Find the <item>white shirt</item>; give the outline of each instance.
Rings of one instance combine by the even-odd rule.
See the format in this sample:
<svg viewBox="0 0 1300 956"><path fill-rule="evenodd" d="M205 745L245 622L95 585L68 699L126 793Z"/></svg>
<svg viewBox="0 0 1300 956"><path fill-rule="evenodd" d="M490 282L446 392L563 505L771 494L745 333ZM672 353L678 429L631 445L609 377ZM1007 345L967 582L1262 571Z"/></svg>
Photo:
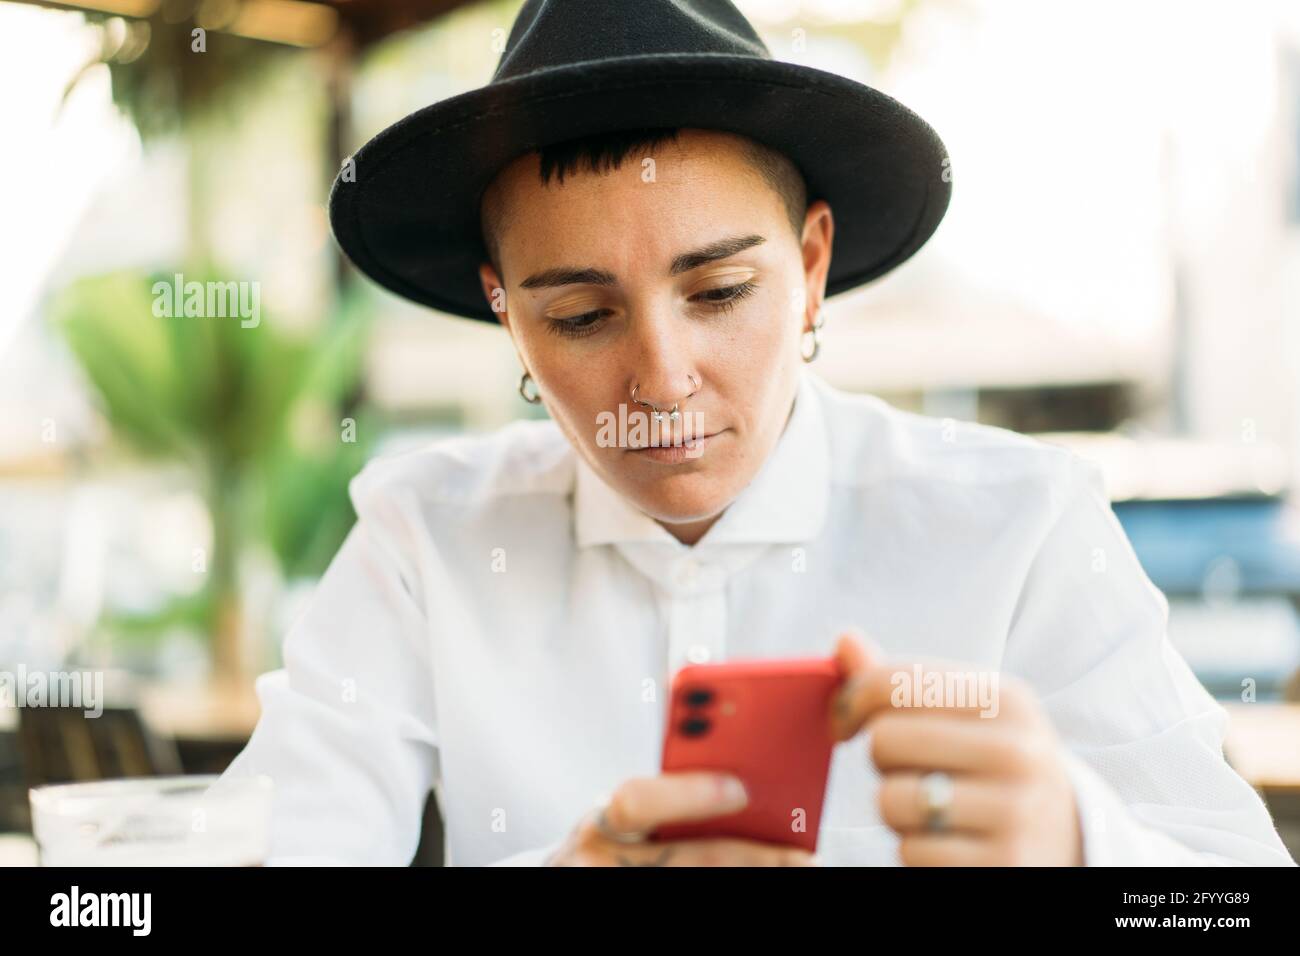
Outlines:
<svg viewBox="0 0 1300 956"><path fill-rule="evenodd" d="M358 520L284 643L284 668L257 679L262 719L226 777L263 772L274 780L273 857L327 857L348 863L406 865L414 855L426 793L435 787L444 816L447 863L538 865L597 800L626 778L658 773L667 689L673 670L689 661L830 654L835 636L850 625L864 629L890 658L939 657L1016 674L1036 688L1066 747L1089 864L1291 864L1260 797L1221 757L1226 716L1166 639L1167 601L1146 576L1110 507L1098 468L1062 448L1004 430L903 412L876 398L836 391L805 367L788 425L754 480L695 547L683 545L599 479L550 421L517 422L488 435L459 437L369 463L350 485ZM897 839L879 817L866 731L835 749L817 850L825 864L897 864Z"/></svg>

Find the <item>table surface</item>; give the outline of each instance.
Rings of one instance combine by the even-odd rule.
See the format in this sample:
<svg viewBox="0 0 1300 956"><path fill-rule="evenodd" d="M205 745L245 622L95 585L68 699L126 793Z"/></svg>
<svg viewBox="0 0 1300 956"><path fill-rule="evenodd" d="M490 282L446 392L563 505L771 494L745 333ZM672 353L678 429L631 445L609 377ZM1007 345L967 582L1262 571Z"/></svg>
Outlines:
<svg viewBox="0 0 1300 956"><path fill-rule="evenodd" d="M250 737L260 715L260 706L253 687L249 685L189 684L154 684L141 689L140 706L143 719L155 733L177 739L222 742L243 742Z"/></svg>

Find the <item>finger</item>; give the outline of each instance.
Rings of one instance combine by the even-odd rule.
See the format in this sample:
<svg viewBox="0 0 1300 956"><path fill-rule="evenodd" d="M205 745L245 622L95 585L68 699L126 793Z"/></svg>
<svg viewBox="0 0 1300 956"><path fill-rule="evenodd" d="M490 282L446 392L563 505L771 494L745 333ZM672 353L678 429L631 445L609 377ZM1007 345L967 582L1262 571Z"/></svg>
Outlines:
<svg viewBox="0 0 1300 956"><path fill-rule="evenodd" d="M813 866L817 865L812 854L802 849L733 838L699 838L690 840L670 841L623 846L608 843L611 865L679 867L752 867Z"/></svg>
<svg viewBox="0 0 1300 956"><path fill-rule="evenodd" d="M975 835L1001 832L1011 828L1017 820L1020 804L1016 790L1005 783L964 776L954 776L952 780L952 802L945 816L946 829ZM885 775L878 792L878 804L882 821L896 832L902 834L931 832L926 829L925 796L922 783L924 773L912 771L897 771Z"/></svg>
<svg viewBox="0 0 1300 956"><path fill-rule="evenodd" d="M855 684L864 674L883 663L883 654L878 645L856 628L850 628L838 635L832 657L844 680L841 690L832 697L830 712L832 737L837 741L847 739L856 733L857 727L850 727L847 719L849 694L844 694L844 689Z"/></svg>
<svg viewBox="0 0 1300 956"><path fill-rule="evenodd" d="M663 823L706 819L735 812L743 808L747 802L742 782L734 776L710 772L690 771L627 780L610 796L605 813L606 826L615 833L647 833Z"/></svg>
<svg viewBox="0 0 1300 956"><path fill-rule="evenodd" d="M838 705L839 726L851 735L880 715L894 711L941 711L965 717L990 717L1019 715L1022 709L1015 682L994 670L972 669L955 662L931 660L901 664L894 662L882 663L851 679L841 691L843 702Z"/></svg>
<svg viewBox="0 0 1300 956"><path fill-rule="evenodd" d="M837 636L833 656L841 672L846 678L850 678L871 668L883 661L883 655L878 645L858 628L847 628Z"/></svg>
<svg viewBox="0 0 1300 956"><path fill-rule="evenodd" d="M990 866L999 864L997 844L991 838L958 833L922 834L907 834L900 841L898 850L900 862L905 866Z"/></svg>
<svg viewBox="0 0 1300 956"><path fill-rule="evenodd" d="M1033 772L1041 757L1025 735L993 724L931 713L925 715L889 714L876 718L871 725L870 757L880 772L908 769L966 772L989 776L1023 776Z"/></svg>

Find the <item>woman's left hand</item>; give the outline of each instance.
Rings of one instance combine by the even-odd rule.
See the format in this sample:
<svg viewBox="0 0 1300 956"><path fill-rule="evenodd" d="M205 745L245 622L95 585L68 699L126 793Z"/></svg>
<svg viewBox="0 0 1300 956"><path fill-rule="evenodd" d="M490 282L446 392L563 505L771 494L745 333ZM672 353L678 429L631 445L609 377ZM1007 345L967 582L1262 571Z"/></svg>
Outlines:
<svg viewBox="0 0 1300 956"><path fill-rule="evenodd" d="M879 808L881 820L900 836L900 861L905 865L1009 866L1030 865L1083 865L1083 847L1074 790L1064 765L1062 745L1033 690L1020 679L994 672L977 672L941 662L884 662L875 646L866 646L852 634L843 634L834 653L847 678L831 708L834 739L847 740L865 727L871 734L870 756L880 773ZM944 830L927 830L922 779L931 771L944 771L952 781L951 801ZM917 676L933 674L920 682L934 688L981 680L993 690L991 701L927 699L921 704Z"/></svg>

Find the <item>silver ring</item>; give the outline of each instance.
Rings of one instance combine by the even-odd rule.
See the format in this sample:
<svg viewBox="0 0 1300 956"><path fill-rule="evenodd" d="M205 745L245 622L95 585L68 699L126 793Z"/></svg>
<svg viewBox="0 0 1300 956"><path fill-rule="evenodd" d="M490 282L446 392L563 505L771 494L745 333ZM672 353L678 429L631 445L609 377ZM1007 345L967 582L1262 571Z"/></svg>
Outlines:
<svg viewBox="0 0 1300 956"><path fill-rule="evenodd" d="M675 402L671 411L667 413L662 412L652 403L641 401L637 396L639 389L639 382L633 388L631 392L632 401L636 404L643 405L651 408L653 422L662 422L666 414L669 419L675 422L680 419L679 403ZM691 373L687 375L693 386L693 391L685 398L690 399L699 389L699 379Z"/></svg>
<svg viewBox="0 0 1300 956"><path fill-rule="evenodd" d="M921 780L921 794L925 829L934 832L945 831L948 826L948 817L951 811L954 788L952 779L948 774L941 771L933 771L925 775Z"/></svg>
<svg viewBox="0 0 1300 956"><path fill-rule="evenodd" d="M804 362L809 363L815 360L819 353L821 342L821 331L824 325L824 318L820 310L815 317L813 326L808 330L804 330L803 336L812 335L813 347L810 353L804 351L801 342L801 356Z"/></svg>
<svg viewBox="0 0 1300 956"><path fill-rule="evenodd" d="M643 832L624 833L613 830L606 817L606 812L610 803L610 798L602 798L597 805L597 810L594 821L597 830L607 839L622 844L639 844L645 842L649 833Z"/></svg>

